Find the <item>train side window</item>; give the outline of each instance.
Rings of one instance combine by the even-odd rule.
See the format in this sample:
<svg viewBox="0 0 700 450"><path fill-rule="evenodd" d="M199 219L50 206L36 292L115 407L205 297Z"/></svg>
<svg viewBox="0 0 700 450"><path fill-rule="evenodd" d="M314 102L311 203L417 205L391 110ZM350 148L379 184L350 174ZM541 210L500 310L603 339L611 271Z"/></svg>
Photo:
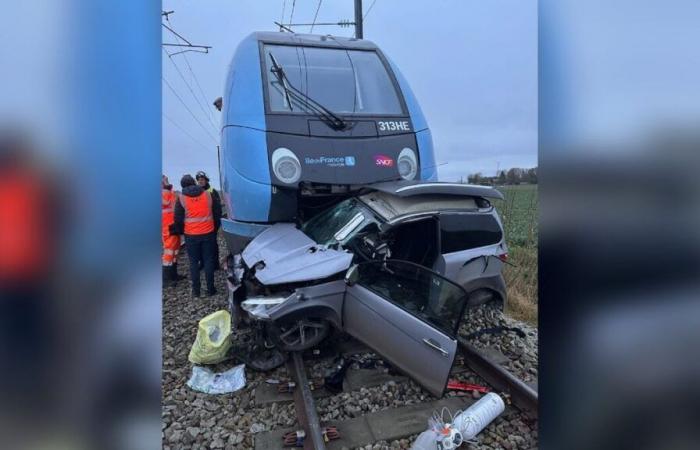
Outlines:
<svg viewBox="0 0 700 450"><path fill-rule="evenodd" d="M450 253L496 244L501 241L503 235L501 228L495 218L489 214L440 214L440 221L441 247L442 253Z"/></svg>

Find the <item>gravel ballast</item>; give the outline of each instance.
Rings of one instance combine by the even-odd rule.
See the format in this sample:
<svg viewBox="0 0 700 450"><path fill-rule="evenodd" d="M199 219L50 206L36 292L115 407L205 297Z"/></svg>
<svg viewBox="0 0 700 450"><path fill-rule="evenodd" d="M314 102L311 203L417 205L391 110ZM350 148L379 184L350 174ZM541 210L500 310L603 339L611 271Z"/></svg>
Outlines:
<svg viewBox="0 0 700 450"><path fill-rule="evenodd" d="M221 395L208 395L191 390L185 385L191 374L192 364L186 359L196 336L198 320L215 311L227 308L226 285L223 271L216 271L217 296L194 299L190 297L189 277L163 289L163 333L162 416L163 449L252 449L256 433L296 427L296 413L293 402L259 405L255 403L255 391L268 379L289 379L284 366L269 372L263 373L246 368L246 388L234 393ZM537 377L537 329L504 317L497 308L485 304L470 311L459 333L466 335L479 329L497 326L518 327L526 333L525 339L512 332L483 335L471 340L477 348L495 348L508 358L507 368L526 382L535 382ZM409 379L402 382L389 381L379 386L352 391L317 399L316 404L321 421L348 419L373 412L436 400L414 382ZM475 443L465 444L462 448L485 449L524 449L537 448L537 421L526 417L514 408L510 408L477 436ZM408 449L416 436L411 436L400 440L389 442L376 442L361 449ZM333 359L328 358L308 362L307 369L310 377L322 376L333 366ZM240 363L232 360L209 367L216 372L222 372ZM178 260L180 275L187 275L187 257L183 250ZM469 371L458 375L461 380L479 384L485 384ZM371 354L359 354L359 359L376 357ZM224 255L225 244L220 239L220 247ZM234 342L242 337L234 331ZM449 391L448 396L465 394ZM378 370L390 370L380 366Z"/></svg>

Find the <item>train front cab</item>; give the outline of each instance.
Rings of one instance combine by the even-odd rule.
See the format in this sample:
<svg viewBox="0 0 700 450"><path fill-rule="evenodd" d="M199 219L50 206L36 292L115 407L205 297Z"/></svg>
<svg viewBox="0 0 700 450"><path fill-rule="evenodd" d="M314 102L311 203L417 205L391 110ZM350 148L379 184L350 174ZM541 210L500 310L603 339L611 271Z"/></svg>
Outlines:
<svg viewBox="0 0 700 450"><path fill-rule="evenodd" d="M340 199L354 188L373 182L401 179L435 180L437 173L430 132L421 110L408 84L394 64L370 41L314 35L268 32L256 32L240 43L230 65L223 99L222 140L220 167L227 218L222 225L230 251L235 254L251 239L272 223L289 222L308 217ZM314 107L315 102L342 122L341 126L327 114Z"/></svg>

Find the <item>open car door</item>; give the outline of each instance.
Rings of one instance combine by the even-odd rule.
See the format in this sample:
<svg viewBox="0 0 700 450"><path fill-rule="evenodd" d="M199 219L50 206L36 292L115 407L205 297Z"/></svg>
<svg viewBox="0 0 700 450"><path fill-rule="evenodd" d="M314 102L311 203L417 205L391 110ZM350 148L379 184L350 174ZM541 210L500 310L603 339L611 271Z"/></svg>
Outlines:
<svg viewBox="0 0 700 450"><path fill-rule="evenodd" d="M366 344L437 397L441 397L446 386L450 371L456 355L457 343L455 338L467 301L467 294L464 289L435 272L417 264L404 261L390 260L385 262L371 261L354 266L348 271L346 296L343 307L343 326L346 332Z"/></svg>

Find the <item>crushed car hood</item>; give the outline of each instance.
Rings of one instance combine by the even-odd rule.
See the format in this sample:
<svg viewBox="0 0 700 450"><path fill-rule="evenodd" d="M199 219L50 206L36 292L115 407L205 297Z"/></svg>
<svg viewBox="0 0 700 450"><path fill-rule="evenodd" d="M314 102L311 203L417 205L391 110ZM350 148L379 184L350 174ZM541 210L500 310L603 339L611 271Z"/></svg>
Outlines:
<svg viewBox="0 0 700 450"><path fill-rule="evenodd" d="M265 267L255 269L255 276L262 283L267 285L314 280L327 277L347 269L350 265L353 257L351 253L327 248L319 245L292 224L288 223L279 223L268 228L251 241L242 253L242 257L247 266L251 268L262 261Z"/></svg>

